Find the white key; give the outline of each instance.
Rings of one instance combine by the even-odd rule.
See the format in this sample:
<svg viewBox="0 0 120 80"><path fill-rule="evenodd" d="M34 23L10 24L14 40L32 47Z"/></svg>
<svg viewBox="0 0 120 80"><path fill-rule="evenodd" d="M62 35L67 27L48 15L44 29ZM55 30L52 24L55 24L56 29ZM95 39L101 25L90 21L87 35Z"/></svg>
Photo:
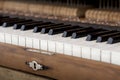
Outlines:
<svg viewBox="0 0 120 80"><path fill-rule="evenodd" d="M38 39L33 38L33 48L36 49L40 49L40 40Z"/></svg>
<svg viewBox="0 0 120 80"><path fill-rule="evenodd" d="M69 55L73 56L71 55L73 55L72 50L72 44L64 43L64 54Z"/></svg>
<svg viewBox="0 0 120 80"><path fill-rule="evenodd" d="M25 36L19 36L19 46L27 47L26 46L26 40Z"/></svg>
<svg viewBox="0 0 120 80"><path fill-rule="evenodd" d="M3 42L4 44L5 40L5 34L1 32L0 33L0 42Z"/></svg>
<svg viewBox="0 0 120 80"><path fill-rule="evenodd" d="M94 45L90 43L92 42L89 42L85 41L86 37L82 37L80 38L79 39L74 41L73 44L79 45L80 49L79 49L81 53L81 56L82 58L91 59L91 47L89 46Z"/></svg>
<svg viewBox="0 0 120 80"><path fill-rule="evenodd" d="M29 31L20 31L19 34L20 34L19 37L19 46L28 47L28 48L32 48L33 44L32 37L33 37L32 33L33 34L31 30L27 30Z"/></svg>
<svg viewBox="0 0 120 80"><path fill-rule="evenodd" d="M91 55L91 59L94 60L100 61L101 59L101 50L97 48L92 48L91 51L92 52Z"/></svg>
<svg viewBox="0 0 120 80"><path fill-rule="evenodd" d="M101 53L101 61L104 62L111 63L111 52L108 50L102 50Z"/></svg>
<svg viewBox="0 0 120 80"><path fill-rule="evenodd" d="M103 62L111 63L111 52L110 51L111 47L116 48L115 46L118 46L116 44L112 45L106 44L106 42L102 43L97 43L97 44L93 46L92 51L93 49L92 53L95 53L93 54L95 55L91 55L95 58L92 60L96 60L99 61L99 60ZM100 56L98 59L99 54ZM98 54L94 54L96 53ZM94 51L95 50L97 51Z"/></svg>
<svg viewBox="0 0 120 80"><path fill-rule="evenodd" d="M88 47L83 46L82 49L82 58L91 59L91 49L92 48Z"/></svg>
<svg viewBox="0 0 120 80"><path fill-rule="evenodd" d="M111 63L113 64L120 65L120 50L119 46L120 48L120 44L119 42L117 46L114 46L110 48L109 49L111 53Z"/></svg>
<svg viewBox="0 0 120 80"><path fill-rule="evenodd" d="M12 44L14 45L18 45L19 43L19 36L17 35L12 34Z"/></svg>
<svg viewBox="0 0 120 80"><path fill-rule="evenodd" d="M120 65L120 48L116 48L115 51L112 51L111 56L111 63L113 64Z"/></svg>
<svg viewBox="0 0 120 80"><path fill-rule="evenodd" d="M12 35L11 34L5 33L5 43L11 44L12 42Z"/></svg>
<svg viewBox="0 0 120 80"><path fill-rule="evenodd" d="M105 43L97 43L94 41L85 41L85 37L76 39L66 38L61 37L61 34L56 35L52 36L45 34L36 33L32 33L32 31L31 30L23 31L18 30L14 30L11 28L4 28L0 27L0 42L5 42L11 44L27 47L38 49L40 49L46 51L54 52L62 54L68 55L90 59L94 60L101 61L114 64L120 65L120 63L119 56L120 58L119 52L120 52L119 48L120 46L116 44L117 45L109 45Z"/></svg>
<svg viewBox="0 0 120 80"><path fill-rule="evenodd" d="M105 42L103 43L96 43L95 41L94 45L91 46L91 59L94 60L99 61L103 61L101 60L102 56L101 58L102 52L102 50L108 47L108 46ZM109 56L108 55L108 57L109 57Z"/></svg>
<svg viewBox="0 0 120 80"><path fill-rule="evenodd" d="M56 53L63 54L64 52L64 46L62 42L56 42Z"/></svg>
<svg viewBox="0 0 120 80"><path fill-rule="evenodd" d="M49 39L48 44L48 51L55 53L56 51L56 45L55 41L50 41Z"/></svg>
<svg viewBox="0 0 120 80"><path fill-rule="evenodd" d="M46 40L41 40L41 47L40 45L41 49L41 50L48 51L48 41Z"/></svg>
<svg viewBox="0 0 120 80"><path fill-rule="evenodd" d="M95 45L94 44L90 44L92 43L85 40L87 38L85 37L81 37L80 39L79 37L79 41L75 41L77 45L79 45L81 49L80 53L81 51L81 56L82 58L91 59L91 45Z"/></svg>
<svg viewBox="0 0 120 80"><path fill-rule="evenodd" d="M61 52L63 53L63 48L61 48L61 47L63 47L63 45L62 46L59 46L59 44L58 43L60 43L58 42L60 40L61 41L62 40L61 34L57 34L57 35L45 35L47 37L47 40L48 40L48 50L50 52L56 53L58 51L58 53L61 53ZM61 44L63 44L62 42ZM60 47L60 49L59 48ZM58 45L58 46L57 45ZM58 48L58 49L57 48ZM61 51L60 51L61 50Z"/></svg>
<svg viewBox="0 0 120 80"><path fill-rule="evenodd" d="M58 34L56 35L52 35L49 40L52 41L50 40L54 41L51 43L53 43L57 46L55 46L56 48L55 49L53 48L55 52L62 54L71 55L72 55L72 45L70 40L72 39L68 38L64 38L63 39L62 34ZM50 47L49 45L48 49ZM49 43L48 42L48 44L49 44Z"/></svg>
<svg viewBox="0 0 120 80"><path fill-rule="evenodd" d="M84 53L82 52L82 46L81 46L84 42L87 42L84 40L85 39L85 37L82 38L79 38L79 39L71 39L71 38L65 38L63 42L64 42L64 54L67 54L67 55L77 56L77 57L81 57L81 55ZM76 53L76 51L75 51L75 45L76 47L80 47L80 49L78 49L78 53ZM78 56L76 54L78 54ZM66 44L68 44L66 45ZM65 50L67 50L65 51ZM70 52L68 53L68 52ZM73 47L74 46L74 47ZM80 52L81 52L81 53ZM69 54L70 53L70 54Z"/></svg>
<svg viewBox="0 0 120 80"><path fill-rule="evenodd" d="M33 48L33 39L30 37L26 37L26 47L31 48Z"/></svg>
<svg viewBox="0 0 120 80"><path fill-rule="evenodd" d="M80 57L82 56L81 51L81 47L78 45L73 45L72 49L73 47L73 56Z"/></svg>

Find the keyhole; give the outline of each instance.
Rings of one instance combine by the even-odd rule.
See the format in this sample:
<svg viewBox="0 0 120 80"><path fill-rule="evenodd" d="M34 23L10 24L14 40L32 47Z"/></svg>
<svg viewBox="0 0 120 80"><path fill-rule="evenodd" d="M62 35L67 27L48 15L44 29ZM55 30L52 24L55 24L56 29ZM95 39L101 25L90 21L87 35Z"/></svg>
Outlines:
<svg viewBox="0 0 120 80"><path fill-rule="evenodd" d="M34 63L34 69L36 69L36 63Z"/></svg>

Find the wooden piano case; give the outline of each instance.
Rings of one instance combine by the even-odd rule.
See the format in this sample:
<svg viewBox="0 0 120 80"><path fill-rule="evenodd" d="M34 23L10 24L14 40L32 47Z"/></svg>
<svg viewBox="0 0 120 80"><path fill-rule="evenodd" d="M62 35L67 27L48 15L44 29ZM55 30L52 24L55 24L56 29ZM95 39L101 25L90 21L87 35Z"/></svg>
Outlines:
<svg viewBox="0 0 120 80"><path fill-rule="evenodd" d="M53 78L53 79L62 80L120 80L120 75L119 77L120 71L120 67L118 66L105 63L93 61L92 60L88 60L75 57L67 56L58 54L52 55L47 55L39 53L32 52L26 51L26 49L25 48L11 45L0 43L0 65L4 67L7 67L13 69L30 73L37 75L41 75ZM34 70L27 65L26 66L26 62L32 62L30 61L35 61L48 67L47 69L43 70L34 71Z"/></svg>

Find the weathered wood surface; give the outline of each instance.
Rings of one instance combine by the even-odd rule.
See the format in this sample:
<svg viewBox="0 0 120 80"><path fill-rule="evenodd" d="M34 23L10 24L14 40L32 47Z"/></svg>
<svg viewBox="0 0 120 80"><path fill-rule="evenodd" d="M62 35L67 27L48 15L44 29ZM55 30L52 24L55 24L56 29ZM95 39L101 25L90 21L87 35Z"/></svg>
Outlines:
<svg viewBox="0 0 120 80"><path fill-rule="evenodd" d="M45 78L44 78L40 76L33 75L25 73L18 71L6 68L0 67L0 80L50 80Z"/></svg>
<svg viewBox="0 0 120 80"><path fill-rule="evenodd" d="M93 61L79 58L73 57L62 55L57 54L52 56L40 54L40 53L27 52L24 48L19 47L1 43L0 46L0 65L15 69L31 73L39 75L43 75L57 79L62 80L120 80L120 66L113 65L105 63ZM43 71L34 71L25 64L26 61L33 61L33 60L37 61L39 63L43 64L50 67L48 68L50 69Z"/></svg>

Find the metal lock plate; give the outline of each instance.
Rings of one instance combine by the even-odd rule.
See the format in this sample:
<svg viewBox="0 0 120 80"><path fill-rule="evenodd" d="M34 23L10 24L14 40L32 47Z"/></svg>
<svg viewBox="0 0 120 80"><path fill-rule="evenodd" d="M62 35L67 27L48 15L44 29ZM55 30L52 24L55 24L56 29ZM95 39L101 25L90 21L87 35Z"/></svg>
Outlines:
<svg viewBox="0 0 120 80"><path fill-rule="evenodd" d="M28 67L30 67L35 71L39 70L43 70L43 65L39 64L35 61L33 61L31 62L26 63L30 66Z"/></svg>

